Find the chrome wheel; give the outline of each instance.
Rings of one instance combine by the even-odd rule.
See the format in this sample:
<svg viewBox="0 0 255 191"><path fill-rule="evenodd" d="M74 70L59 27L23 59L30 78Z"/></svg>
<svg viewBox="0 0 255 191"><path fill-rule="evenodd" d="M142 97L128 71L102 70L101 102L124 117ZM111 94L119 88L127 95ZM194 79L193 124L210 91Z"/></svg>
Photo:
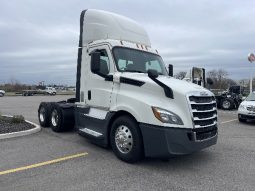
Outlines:
<svg viewBox="0 0 255 191"><path fill-rule="evenodd" d="M224 109L226 109L230 108L230 102L228 101L223 101L223 105L222 105Z"/></svg>
<svg viewBox="0 0 255 191"><path fill-rule="evenodd" d="M54 109L51 116L51 121L53 126L57 126L59 119L58 113L56 109Z"/></svg>
<svg viewBox="0 0 255 191"><path fill-rule="evenodd" d="M129 153L132 149L133 145L133 139L132 134L130 130L127 126L121 125L116 129L115 136L115 142L118 149L121 153L125 154Z"/></svg>
<svg viewBox="0 0 255 191"><path fill-rule="evenodd" d="M45 119L46 111L44 107L41 107L41 108L39 112L39 118L42 123L46 120Z"/></svg>

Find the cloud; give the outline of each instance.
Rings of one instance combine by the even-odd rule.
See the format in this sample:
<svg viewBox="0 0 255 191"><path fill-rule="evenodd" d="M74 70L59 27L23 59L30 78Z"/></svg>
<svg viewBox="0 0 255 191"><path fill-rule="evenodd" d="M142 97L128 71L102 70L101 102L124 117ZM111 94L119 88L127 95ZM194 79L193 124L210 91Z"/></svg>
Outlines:
<svg viewBox="0 0 255 191"><path fill-rule="evenodd" d="M255 1L250 0L244 1L235 0L231 1L209 0L196 0L192 1L176 0L165 0L155 1L149 0L133 1L114 0L110 1L90 0L85 1L81 0L46 1L37 1L27 0L21 1L15 0L11 1L7 0L2 0L0 8L0 83L8 82L11 78L15 78L24 83L37 83L43 80L49 83L63 83L74 85L75 81L77 54L78 39L79 35L79 18L81 10L89 8L100 9L117 13L131 18L142 24L147 31L151 39L152 46L160 52L166 64L173 64L176 72L189 70L192 66L203 67L207 70L222 68L228 71L230 77L236 79L246 78L250 76L251 65L247 60L247 56L249 52L255 52L255 40L254 36L255 32L255 28L253 18L255 18Z"/></svg>

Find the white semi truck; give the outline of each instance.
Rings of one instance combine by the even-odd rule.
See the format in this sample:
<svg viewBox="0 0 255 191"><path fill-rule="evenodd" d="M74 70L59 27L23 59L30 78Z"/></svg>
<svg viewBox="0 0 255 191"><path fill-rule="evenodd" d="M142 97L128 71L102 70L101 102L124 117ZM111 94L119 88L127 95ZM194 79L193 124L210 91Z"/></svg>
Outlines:
<svg viewBox="0 0 255 191"><path fill-rule="evenodd" d="M53 131L60 132L75 127L79 133L97 144L105 147L110 146L118 158L127 162L135 162L144 157L168 158L174 155L188 154L216 144L217 140L217 119L216 102L213 93L200 86L180 80L173 79L171 65L168 72L162 59L156 50L152 48L149 38L145 30L135 21L119 15L103 11L89 9L82 12L80 18L80 35L78 53L76 84L76 97L66 101L56 102L42 102L39 107L38 112L39 121L42 127L51 126Z"/></svg>

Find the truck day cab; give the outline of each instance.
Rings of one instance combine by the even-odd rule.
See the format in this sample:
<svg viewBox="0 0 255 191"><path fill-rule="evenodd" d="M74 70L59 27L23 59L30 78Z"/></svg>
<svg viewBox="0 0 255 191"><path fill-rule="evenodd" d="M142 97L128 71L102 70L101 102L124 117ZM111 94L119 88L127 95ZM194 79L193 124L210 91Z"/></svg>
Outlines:
<svg viewBox="0 0 255 191"><path fill-rule="evenodd" d="M216 144L217 140L217 115L215 97L211 92L200 86L183 81L175 79L169 75L161 57L156 50L152 49L150 41L146 32L139 24L123 16L99 10L86 10L81 13L80 22L80 33L76 82L76 97L65 101L54 103L41 102L38 111L38 115L41 126L50 126L56 132L64 131L74 126L80 134L97 144L105 147L110 146L118 158L127 162L136 162L144 156L148 157L167 158L173 155L179 155L188 154ZM172 74L171 66L169 73Z"/></svg>

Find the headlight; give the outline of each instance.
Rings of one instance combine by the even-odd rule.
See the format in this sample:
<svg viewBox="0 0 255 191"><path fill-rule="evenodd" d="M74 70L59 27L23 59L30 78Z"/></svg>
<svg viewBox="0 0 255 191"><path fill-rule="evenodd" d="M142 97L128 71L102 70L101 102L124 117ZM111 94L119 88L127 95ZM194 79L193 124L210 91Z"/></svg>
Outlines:
<svg viewBox="0 0 255 191"><path fill-rule="evenodd" d="M183 123L180 117L172 112L168 111L167 110L156 107L152 107L152 110L154 114L157 119L164 123L168 123L172 124L183 125Z"/></svg>
<svg viewBox="0 0 255 191"><path fill-rule="evenodd" d="M240 104L239 109L245 109L247 108L243 105L241 105Z"/></svg>

